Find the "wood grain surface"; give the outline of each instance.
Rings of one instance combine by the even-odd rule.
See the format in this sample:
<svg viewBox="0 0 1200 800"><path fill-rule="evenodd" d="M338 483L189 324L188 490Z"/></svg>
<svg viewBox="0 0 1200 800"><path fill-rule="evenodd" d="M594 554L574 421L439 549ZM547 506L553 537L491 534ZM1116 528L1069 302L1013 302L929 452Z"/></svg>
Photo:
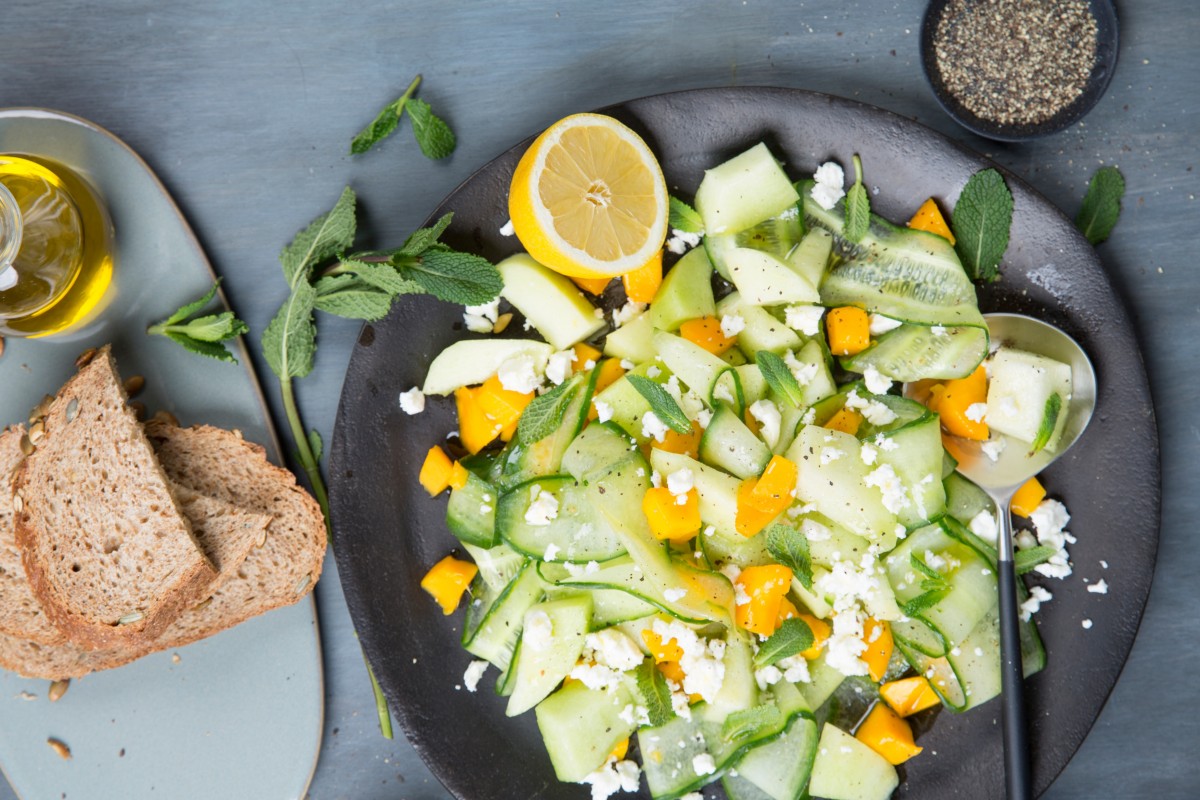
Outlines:
<svg viewBox="0 0 1200 800"><path fill-rule="evenodd" d="M1096 109L1075 128L1035 143L999 146L965 133L940 112L922 77L917 51L923 2L894 0L850 2L719 0L680 2L507 2L362 0L352 4L236 0L166 3L143 0L8 0L0 58L0 106L45 106L78 114L110 129L141 153L173 193L224 280L225 292L258 337L285 293L275 256L299 227L330 206L347 183L358 190L366 216L359 241L369 246L396 243L473 170L512 144L566 114L648 94L704 86L773 85L805 88L853 97L916 119L1003 163L1073 216L1094 168L1115 163L1129 186L1121 222L1100 253L1111 279L1127 300L1148 365L1162 437L1165 505L1157 576L1135 648L1108 705L1078 755L1045 797L1192 798L1200 785L1200 683L1191 678L1200 655L1200 549L1194 545L1200 478L1200 426L1192 409L1200 392L1200 271L1195 266L1200 110L1200 14L1190 0L1119 2L1122 44L1115 79ZM334 568L319 586L327 675L326 737L311 796L312 800L447 797L403 740L387 742L377 735L372 700ZM426 79L420 94L454 125L460 144L454 156L437 164L422 158L406 129L368 156L348 157L349 138L420 71ZM315 372L297 385L305 420L328 440L345 364L359 325L324 316ZM269 373L260 358L255 364L280 421L284 419ZM0 784L0 800L14 797Z"/></svg>

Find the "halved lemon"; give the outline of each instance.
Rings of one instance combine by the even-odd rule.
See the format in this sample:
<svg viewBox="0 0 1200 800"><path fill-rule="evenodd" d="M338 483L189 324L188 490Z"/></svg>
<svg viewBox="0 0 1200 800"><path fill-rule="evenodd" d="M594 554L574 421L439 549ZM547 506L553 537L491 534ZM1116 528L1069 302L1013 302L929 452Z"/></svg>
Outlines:
<svg viewBox="0 0 1200 800"><path fill-rule="evenodd" d="M560 120L541 134L524 154L515 171L509 195L509 210L516 235L533 259L565 275L586 278L611 277L632 272L659 255L667 234L669 212L667 187L660 166L646 143L631 129L611 117L595 114L577 114Z"/></svg>

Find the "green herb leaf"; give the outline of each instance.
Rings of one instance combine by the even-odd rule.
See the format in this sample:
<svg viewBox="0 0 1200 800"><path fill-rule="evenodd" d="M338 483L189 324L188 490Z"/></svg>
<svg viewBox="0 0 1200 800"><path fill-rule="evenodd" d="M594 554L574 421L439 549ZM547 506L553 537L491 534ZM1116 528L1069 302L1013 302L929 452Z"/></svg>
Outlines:
<svg viewBox="0 0 1200 800"><path fill-rule="evenodd" d="M1045 448L1057 426L1058 421L1063 405L1061 396L1056 392L1049 396L1044 407L1043 417L1031 446L1031 455L1040 451Z"/></svg>
<svg viewBox="0 0 1200 800"><path fill-rule="evenodd" d="M391 263L386 263L362 261L353 256L348 258L343 258L340 263L342 269L355 275L368 284L382 290L392 297L405 294L425 294L424 288L415 281L404 278Z"/></svg>
<svg viewBox="0 0 1200 800"><path fill-rule="evenodd" d="M417 258L397 258L395 263L402 277L412 280L421 286L429 293L442 300L466 306L483 304L492 301L504 286L497 269L489 261L476 255L455 251L444 245L432 245Z"/></svg>
<svg viewBox="0 0 1200 800"><path fill-rule="evenodd" d="M843 236L851 242L859 242L867 233L870 223L870 201L865 187L862 182L862 168L860 156L855 154L853 158L856 180L847 193L845 201L845 224L843 232Z"/></svg>
<svg viewBox="0 0 1200 800"><path fill-rule="evenodd" d="M166 336L191 352L231 363L238 362L227 347L220 343L249 332L248 326L231 311L227 311L192 319L187 319L205 308L215 297L219 280L202 297L183 306L163 321L147 328L147 334Z"/></svg>
<svg viewBox="0 0 1200 800"><path fill-rule="evenodd" d="M456 148L456 137L446 122L432 113L430 106L425 101L418 99L410 99L406 108L410 118L415 139L426 157L436 160L448 157Z"/></svg>
<svg viewBox="0 0 1200 800"><path fill-rule="evenodd" d="M303 281L294 287L288 298L264 331L261 342L264 356L271 370L280 378L303 377L311 372L316 345L316 329L312 315L316 300L316 291L307 281Z"/></svg>
<svg viewBox="0 0 1200 800"><path fill-rule="evenodd" d="M447 213L437 220L432 227L417 229L408 237L398 252L399 255L408 256L419 256L439 241L441 236L451 223L454 213Z"/></svg>
<svg viewBox="0 0 1200 800"><path fill-rule="evenodd" d="M1021 575L1031 571L1038 565L1046 562L1057 553L1057 549L1049 546L1040 545L1019 550L1014 554L1014 567L1016 574Z"/></svg>
<svg viewBox="0 0 1200 800"><path fill-rule="evenodd" d="M921 612L938 604L947 595L948 589L927 591L913 598L901 607L902 612L905 616L912 617L918 616Z"/></svg>
<svg viewBox="0 0 1200 800"><path fill-rule="evenodd" d="M386 316L391 307L392 296L351 274L339 274L318 279L314 287L317 294L314 308L343 317L367 321L376 321Z"/></svg>
<svg viewBox="0 0 1200 800"><path fill-rule="evenodd" d="M318 217L296 236L281 252L280 259L290 289L302 281L307 281L313 268L317 263L332 257L352 244L356 229L356 198L353 191L347 186L332 210Z"/></svg>
<svg viewBox="0 0 1200 800"><path fill-rule="evenodd" d="M812 569L808 539L802 532L793 527L779 523L773 523L766 532L766 545L769 553L776 562L791 569L794 577L808 590L812 589L813 582Z"/></svg>
<svg viewBox="0 0 1200 800"><path fill-rule="evenodd" d="M769 731L782 728L784 723L783 713L772 703L740 710L729 714L722 725L721 736L725 742L734 743L755 739Z"/></svg>
<svg viewBox="0 0 1200 800"><path fill-rule="evenodd" d="M669 196L669 218L668 225L670 229L682 231L686 233L703 233L703 222L698 212L694 210L691 206L674 196Z"/></svg>
<svg viewBox="0 0 1200 800"><path fill-rule="evenodd" d="M153 327L173 325L182 321L204 309L215 298L220 282L219 277L207 292L200 298L184 305L160 323Z"/></svg>
<svg viewBox="0 0 1200 800"><path fill-rule="evenodd" d="M1125 182L1121 173L1115 167L1107 166L1097 170L1092 177L1081 208L1074 223L1092 245L1097 245L1108 238L1118 219L1121 210L1120 202L1125 192Z"/></svg>
<svg viewBox="0 0 1200 800"><path fill-rule="evenodd" d="M313 459L320 462L323 452L323 441L319 433L314 429L309 431L308 437L310 448L313 454Z"/></svg>
<svg viewBox="0 0 1200 800"><path fill-rule="evenodd" d="M803 400L803 391L795 377L781 357L769 351L758 351L755 358L758 368L771 389L777 394L785 399L795 408L799 408Z"/></svg>
<svg viewBox="0 0 1200 800"><path fill-rule="evenodd" d="M625 377L629 382L649 404L653 413L657 417L672 430L681 434L688 434L691 430L691 421L682 410L676 401L661 385L646 377L632 374Z"/></svg>
<svg viewBox="0 0 1200 800"><path fill-rule="evenodd" d="M925 576L930 580L945 581L941 573L931 567L915 553L910 553L910 563L913 568Z"/></svg>
<svg viewBox="0 0 1200 800"><path fill-rule="evenodd" d="M368 151L376 144L388 136L396 129L400 117L408 101L412 96L421 80L421 76L417 75L401 97L384 107L370 124L353 138L350 150L351 154L360 154Z"/></svg>
<svg viewBox="0 0 1200 800"><path fill-rule="evenodd" d="M969 276L974 280L993 281L999 278L998 265L1008 247L1013 209L1013 198L1000 173L993 169L988 169L976 173L967 181L952 212L951 224L956 240L955 247Z"/></svg>
<svg viewBox="0 0 1200 800"><path fill-rule="evenodd" d="M580 373L530 402L522 412L519 418L514 440L519 445L527 445L541 440L553 434L561 424L565 411L573 399L583 373Z"/></svg>
<svg viewBox="0 0 1200 800"><path fill-rule="evenodd" d="M804 620L797 618L792 618L784 621L775 632L760 647L754 658L756 669L772 665L783 659L796 655L812 647L815 640L812 630Z"/></svg>
<svg viewBox="0 0 1200 800"><path fill-rule="evenodd" d="M191 338L185 334L172 331L165 331L163 335L180 345L190 352L230 363L237 363L237 359L232 354L224 345Z"/></svg>
<svg viewBox="0 0 1200 800"><path fill-rule="evenodd" d="M645 660L635 671L637 689L647 713L651 726L657 727L665 724L675 716L671 702L671 693L662 674L650 660Z"/></svg>

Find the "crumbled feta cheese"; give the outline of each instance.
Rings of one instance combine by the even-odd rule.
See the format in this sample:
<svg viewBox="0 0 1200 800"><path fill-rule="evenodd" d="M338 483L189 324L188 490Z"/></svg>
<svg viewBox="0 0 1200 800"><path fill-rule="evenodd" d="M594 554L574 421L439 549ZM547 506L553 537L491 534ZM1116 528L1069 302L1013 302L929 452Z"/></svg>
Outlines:
<svg viewBox="0 0 1200 800"><path fill-rule="evenodd" d="M664 590L663 595L668 602L677 602L687 595L687 590L682 588L673 588Z"/></svg>
<svg viewBox="0 0 1200 800"><path fill-rule="evenodd" d="M1090 629L1093 627L1093 623L1091 619L1083 619L1081 622L1082 627L1086 630L1086 629Z"/></svg>
<svg viewBox="0 0 1200 800"><path fill-rule="evenodd" d="M807 336L816 336L819 332L820 321L825 311L824 307L817 305L808 305L798 304L785 307L785 325Z"/></svg>
<svg viewBox="0 0 1200 800"><path fill-rule="evenodd" d="M755 671L755 679L759 689L764 691L770 686L774 685L784 678L781 670L774 666L767 666Z"/></svg>
<svg viewBox="0 0 1200 800"><path fill-rule="evenodd" d="M901 321L879 314L869 314L869 334L873 337L877 337L899 327L903 324Z"/></svg>
<svg viewBox="0 0 1200 800"><path fill-rule="evenodd" d="M1038 544L1053 548L1057 551L1045 562L1035 567L1034 571L1045 576L1062 579L1073 573L1066 547L1072 537L1064 529L1071 518L1065 507L1060 501L1046 499L1031 513L1030 517L1035 529Z"/></svg>
<svg viewBox="0 0 1200 800"><path fill-rule="evenodd" d="M803 387L810 383L816 375L820 367L818 363L804 363L797 359L793 352L789 350L784 353L783 359L786 365L799 385Z"/></svg>
<svg viewBox="0 0 1200 800"><path fill-rule="evenodd" d="M515 232L514 225L510 218L499 230L499 233L503 236L508 237L513 236Z"/></svg>
<svg viewBox="0 0 1200 800"><path fill-rule="evenodd" d="M641 664L644 658L642 651L630 637L615 628L606 628L587 635L585 639L585 648L591 650L595 663L623 672L634 668Z"/></svg>
<svg viewBox="0 0 1200 800"><path fill-rule="evenodd" d="M671 473L667 476L666 485L671 494L677 497L686 499L687 494L695 487L694 474L690 469L685 467Z"/></svg>
<svg viewBox="0 0 1200 800"><path fill-rule="evenodd" d="M409 415L414 415L424 412L426 401L425 395L417 386L399 394L399 403L403 412Z"/></svg>
<svg viewBox="0 0 1200 800"><path fill-rule="evenodd" d="M464 323L469 330L476 333L493 333L498 318L500 298L499 297L488 303L464 307Z"/></svg>
<svg viewBox="0 0 1200 800"><path fill-rule="evenodd" d="M684 694L697 694L707 702L712 702L720 690L725 674L724 656L725 652L725 641L718 639L705 639L699 636L694 629L677 620L668 621L657 617L652 624L651 630L665 643L674 640L683 653L679 662L685 676L682 688Z"/></svg>
<svg viewBox="0 0 1200 800"><path fill-rule="evenodd" d="M994 543L997 541L998 531L996 519L993 513L985 509L976 514L970 521L968 526L971 531L982 539L990 543Z"/></svg>
<svg viewBox="0 0 1200 800"><path fill-rule="evenodd" d="M1108 585L1104 579L1101 579L1093 584L1087 585L1087 590L1089 593L1104 594L1108 594Z"/></svg>
<svg viewBox="0 0 1200 800"><path fill-rule="evenodd" d="M860 448L860 457L864 464L871 466L875 464L877 460L878 452L876 448L870 444L863 442Z"/></svg>
<svg viewBox="0 0 1200 800"><path fill-rule="evenodd" d="M841 166L835 162L830 161L823 164L817 169L813 176L815 184L812 190L812 198L825 210L831 210L845 194L843 188L845 179L844 172Z"/></svg>
<svg viewBox="0 0 1200 800"><path fill-rule="evenodd" d="M832 531L821 523L811 519L804 519L801 523L800 530L805 536L809 542L816 542L827 541L832 538Z"/></svg>
<svg viewBox="0 0 1200 800"><path fill-rule="evenodd" d="M661 369L657 366L652 365L647 369L646 376L653 379L659 377L662 373Z"/></svg>
<svg viewBox="0 0 1200 800"><path fill-rule="evenodd" d="M868 365L863 372L864 381L867 389L873 394L879 395L886 394L892 385L892 380L878 371L873 365Z"/></svg>
<svg viewBox="0 0 1200 800"><path fill-rule="evenodd" d="M1021 616L1024 621L1028 621L1031 617L1039 611L1042 604L1051 600L1053 596L1051 593L1040 586L1034 586L1030 588L1029 597L1020 605Z"/></svg>
<svg viewBox="0 0 1200 800"><path fill-rule="evenodd" d="M779 667L784 670L783 676L785 680L791 683L807 683L811 681L807 660L802 656L798 654L796 655L782 659L778 663Z"/></svg>
<svg viewBox="0 0 1200 800"><path fill-rule="evenodd" d="M1007 438L999 437L984 442L981 446L981 451L993 462L997 461L1007 445Z"/></svg>
<svg viewBox="0 0 1200 800"><path fill-rule="evenodd" d="M853 389L847 396L844 404L848 409L860 411L867 420L873 425L879 426L888 424L896 420L896 414L886 405L876 400L863 398L858 395ZM886 447L882 449L890 449Z"/></svg>
<svg viewBox="0 0 1200 800"><path fill-rule="evenodd" d="M527 523L534 526L548 526L558 515L559 502L555 496L548 492L543 492L541 486L535 484L531 490L531 502L523 517Z"/></svg>
<svg viewBox="0 0 1200 800"><path fill-rule="evenodd" d="M716 769L715 763L713 757L707 753L702 753L695 756L692 761L693 769L698 776L708 775L715 773Z"/></svg>
<svg viewBox="0 0 1200 800"><path fill-rule="evenodd" d="M774 448L778 442L781 431L782 417L780 410L771 400L761 399L753 403L749 409L751 415L758 422L763 439L769 447Z"/></svg>
<svg viewBox="0 0 1200 800"><path fill-rule="evenodd" d="M646 411L641 420L642 425L641 427L642 435L647 438L651 438L660 443L664 441L668 428L664 422L652 411Z"/></svg>
<svg viewBox="0 0 1200 800"><path fill-rule="evenodd" d="M561 548L552 542L546 546L543 558L544 561L554 561L559 553Z"/></svg>
<svg viewBox="0 0 1200 800"><path fill-rule="evenodd" d="M973 403L968 406L964 413L967 418L973 422L979 423L983 421L986 414L987 407L986 403Z"/></svg>
<svg viewBox="0 0 1200 800"><path fill-rule="evenodd" d="M549 357L545 371L545 377L557 386L570 377L573 371L572 364L579 358L574 350L564 350L553 354Z"/></svg>
<svg viewBox="0 0 1200 800"><path fill-rule="evenodd" d="M746 325L744 318L738 314L726 314L721 317L720 326L722 333L726 338L731 339L735 337L745 329Z"/></svg>
<svg viewBox="0 0 1200 800"><path fill-rule="evenodd" d="M696 412L695 421L699 423L700 427L706 429L712 421L713 411L703 408Z"/></svg>
<svg viewBox="0 0 1200 800"><path fill-rule="evenodd" d="M628 300L622 307L613 311L613 327L618 328L630 321L630 320L644 312L646 308L646 304Z"/></svg>
<svg viewBox="0 0 1200 800"><path fill-rule="evenodd" d="M829 571L816 579L815 588L818 594L831 599L834 611L832 634L827 641L826 663L846 676L868 675L867 664L860 658L868 646L863 640L865 614L863 604L872 600L880 591L880 571L875 557L869 553L863 555L859 563L847 560L836 560Z"/></svg>
<svg viewBox="0 0 1200 800"><path fill-rule="evenodd" d="M719 382L713 390L713 396L714 400L721 400L730 403L734 403L734 398L728 385L724 382Z"/></svg>
<svg viewBox="0 0 1200 800"><path fill-rule="evenodd" d="M879 488L882 496L883 504L888 511L895 514L910 505L910 500L902 482L890 464L883 464L864 477L864 486Z"/></svg>
<svg viewBox="0 0 1200 800"><path fill-rule="evenodd" d="M596 410L598 421L602 423L609 421L613 418L614 410L610 404L597 398L593 400L593 404Z"/></svg>
<svg viewBox="0 0 1200 800"><path fill-rule="evenodd" d="M627 372L632 370L637 366L631 360L627 359L622 359L619 363L620 368Z"/></svg>
<svg viewBox="0 0 1200 800"><path fill-rule="evenodd" d="M503 362L500 366L497 373L502 387L507 390L527 394L535 391L542 383L534 356L526 354L512 357Z"/></svg>
<svg viewBox="0 0 1200 800"><path fill-rule="evenodd" d="M833 447L827 446L822 448L820 455L820 462L822 466L827 465L846 456L846 451Z"/></svg>
<svg viewBox="0 0 1200 800"><path fill-rule="evenodd" d="M948 335L947 328L942 325L935 325L931 327L931 332L936 336L943 336Z"/></svg>
<svg viewBox="0 0 1200 800"><path fill-rule="evenodd" d="M549 648L553 641L554 630L552 621L547 613L541 609L533 609L525 615L522 633L522 646L537 652L542 652Z"/></svg>
<svg viewBox="0 0 1200 800"><path fill-rule="evenodd" d="M475 692L479 682L489 666L489 662L481 660L472 660L464 673L463 679L463 683L469 692Z"/></svg>
<svg viewBox="0 0 1200 800"><path fill-rule="evenodd" d="M584 777L579 783L591 785L591 800L606 800L613 795L619 792L635 792L639 789L640 777L640 768L636 762L628 760L616 761L615 757L610 756L602 767Z"/></svg>
<svg viewBox="0 0 1200 800"><path fill-rule="evenodd" d="M670 238L666 240L666 248L671 252L677 255L683 255L686 251L699 245L702 234L684 231L679 229L672 229Z"/></svg>

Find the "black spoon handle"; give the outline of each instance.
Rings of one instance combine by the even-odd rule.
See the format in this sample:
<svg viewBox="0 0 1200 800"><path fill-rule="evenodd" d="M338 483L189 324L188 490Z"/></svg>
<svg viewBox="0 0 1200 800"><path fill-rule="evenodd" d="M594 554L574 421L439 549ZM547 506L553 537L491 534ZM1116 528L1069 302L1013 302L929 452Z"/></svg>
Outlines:
<svg viewBox="0 0 1200 800"><path fill-rule="evenodd" d="M1023 689L1023 670L1021 651L1011 526L1007 504L1001 510L998 572L1000 625L1002 726L1005 752L1006 796L1009 800L1032 800L1028 734Z"/></svg>

